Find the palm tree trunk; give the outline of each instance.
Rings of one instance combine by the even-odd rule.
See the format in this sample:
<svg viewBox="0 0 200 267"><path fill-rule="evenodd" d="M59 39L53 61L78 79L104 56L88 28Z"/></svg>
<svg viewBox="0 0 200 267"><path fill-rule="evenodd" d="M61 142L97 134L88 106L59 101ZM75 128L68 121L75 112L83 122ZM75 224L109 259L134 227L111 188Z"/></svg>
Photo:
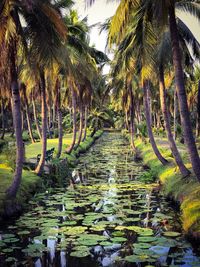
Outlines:
<svg viewBox="0 0 200 267"><path fill-rule="evenodd" d="M60 83L58 79L57 80L56 86L57 88L56 87L57 95L57 108L58 124L58 136L59 140L58 143L58 147L57 158L60 158L62 151L63 136L62 121L61 103L61 98L60 87Z"/></svg>
<svg viewBox="0 0 200 267"><path fill-rule="evenodd" d="M26 86L23 84L21 85L24 98L25 106L26 114L28 129L29 135L31 139L31 142L34 143L35 143L35 141L33 135L31 124L30 115L28 104L28 101L26 93Z"/></svg>
<svg viewBox="0 0 200 267"><path fill-rule="evenodd" d="M21 122L22 128L22 132L23 134L24 126L24 112L23 114L24 111L22 107L21 114Z"/></svg>
<svg viewBox="0 0 200 267"><path fill-rule="evenodd" d="M83 110L82 103L80 103L80 121L79 130L79 134L77 143L75 147L77 148L81 142L82 138L83 130Z"/></svg>
<svg viewBox="0 0 200 267"><path fill-rule="evenodd" d="M76 130L77 132L76 125L76 101L75 92L73 88L72 87L71 85L72 101L72 109L73 125L73 133L72 142L70 146L67 151L67 153L71 153L71 152L74 147L76 140Z"/></svg>
<svg viewBox="0 0 200 267"><path fill-rule="evenodd" d="M176 145L175 140L174 142L172 131L171 132L170 119L169 112L167 106L166 96L166 92L164 76L163 66L160 66L159 71L159 81L160 95L160 99L161 107L164 119L164 123L166 131L169 144L171 150L176 163L183 177L187 177L190 173L188 169L185 166L183 162L179 152Z"/></svg>
<svg viewBox="0 0 200 267"><path fill-rule="evenodd" d="M85 108L85 121L83 135L82 142L84 142L86 138L87 134L87 130L88 116L88 109L86 105Z"/></svg>
<svg viewBox="0 0 200 267"><path fill-rule="evenodd" d="M174 140L176 140L177 136L177 117L178 109L177 96L176 87L174 90Z"/></svg>
<svg viewBox="0 0 200 267"><path fill-rule="evenodd" d="M2 98L1 108L2 122L2 129L1 138L3 141L5 134L5 111L4 102Z"/></svg>
<svg viewBox="0 0 200 267"><path fill-rule="evenodd" d="M200 80L198 83L198 89L197 104L197 137L199 137L200 135Z"/></svg>
<svg viewBox="0 0 200 267"><path fill-rule="evenodd" d="M134 141L134 117L135 113L134 106L134 98L131 84L129 84L129 88L130 102L130 126L131 142L131 148L132 148L135 153L136 151L136 149Z"/></svg>
<svg viewBox="0 0 200 267"><path fill-rule="evenodd" d="M42 151L41 155L40 160L35 170L35 171L39 176L43 170L45 162L45 159L47 147L47 113L46 96L46 85L45 80L44 71L41 71L40 73L41 91L41 102L42 109L41 113L42 121Z"/></svg>
<svg viewBox="0 0 200 267"><path fill-rule="evenodd" d="M40 128L38 123L37 114L35 102L34 98L32 95L32 99L33 111L34 119L36 127L40 140L42 139L41 129Z"/></svg>
<svg viewBox="0 0 200 267"><path fill-rule="evenodd" d="M125 109L125 118L126 128L129 132L129 126L128 115L128 111L129 110Z"/></svg>
<svg viewBox="0 0 200 267"><path fill-rule="evenodd" d="M10 198L15 198L21 183L22 172L24 156L24 150L22 136L22 129L21 112L21 108L19 88L18 81L18 76L16 68L16 40L12 38L10 45L10 73L11 81L12 103L12 110L14 126L16 139L16 166L12 183L10 187L8 188L7 192L7 196Z"/></svg>
<svg viewBox="0 0 200 267"><path fill-rule="evenodd" d="M154 138L152 130L150 112L148 90L149 92L149 86L148 81L144 81L143 87L144 91L144 107L145 115L146 119L147 127L148 134L152 148L156 156L164 166L165 165L169 162L161 155L160 151L159 151Z"/></svg>
<svg viewBox="0 0 200 267"><path fill-rule="evenodd" d="M191 161L192 167L197 178L200 182L200 160L195 142L193 134L192 127L190 119L190 115L188 107L187 98L184 81L184 76L181 61L181 56L179 44L178 34L176 21L175 14L175 10L174 3L173 0L169 8L169 19L171 39L172 43L172 47L173 63L175 71L175 75L177 90L179 105L181 117L181 121L183 129L185 142L187 146L188 153Z"/></svg>

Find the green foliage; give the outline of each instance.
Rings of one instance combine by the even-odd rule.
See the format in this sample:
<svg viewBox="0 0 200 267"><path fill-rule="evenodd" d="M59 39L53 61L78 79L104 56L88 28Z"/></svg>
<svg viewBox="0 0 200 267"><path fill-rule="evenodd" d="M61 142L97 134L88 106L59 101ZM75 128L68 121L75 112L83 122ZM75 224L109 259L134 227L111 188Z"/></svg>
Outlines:
<svg viewBox="0 0 200 267"><path fill-rule="evenodd" d="M0 153L2 151L4 146L5 146L7 142L5 140L1 140L0 138Z"/></svg>
<svg viewBox="0 0 200 267"><path fill-rule="evenodd" d="M141 122L143 123L137 125L137 128L139 132L139 134L137 134L138 137L143 138L147 138L148 134L147 136L147 127L145 122Z"/></svg>
<svg viewBox="0 0 200 267"><path fill-rule="evenodd" d="M2 153L4 156L5 162L9 168L10 167L14 172L16 165L16 147L14 143L12 145L8 145L8 143L5 147L4 145L4 148L2 152Z"/></svg>
<svg viewBox="0 0 200 267"><path fill-rule="evenodd" d="M150 170L148 171L147 171L143 173L141 173L143 174L139 176L139 181L146 183L153 183L155 181L156 177L155 177L153 172Z"/></svg>

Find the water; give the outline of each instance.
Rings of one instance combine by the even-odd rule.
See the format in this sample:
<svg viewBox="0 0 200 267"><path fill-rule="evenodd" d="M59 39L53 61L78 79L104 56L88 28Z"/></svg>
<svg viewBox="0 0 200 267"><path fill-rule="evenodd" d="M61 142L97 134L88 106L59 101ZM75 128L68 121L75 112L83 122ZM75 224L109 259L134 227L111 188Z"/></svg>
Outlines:
<svg viewBox="0 0 200 267"><path fill-rule="evenodd" d="M82 157L77 167L72 173L72 181L68 188L60 188L50 189L44 193L37 194L29 203L29 210L11 225L0 231L0 266L29 266L42 267L47 266L64 267L129 266L147 267L154 266L176 266L187 267L200 266L200 258L196 256L192 247L184 238L178 218L179 214L175 212L158 190L158 184L148 184L141 181L145 171L141 163L135 162L126 140L118 133L106 133L99 139L94 147Z"/></svg>

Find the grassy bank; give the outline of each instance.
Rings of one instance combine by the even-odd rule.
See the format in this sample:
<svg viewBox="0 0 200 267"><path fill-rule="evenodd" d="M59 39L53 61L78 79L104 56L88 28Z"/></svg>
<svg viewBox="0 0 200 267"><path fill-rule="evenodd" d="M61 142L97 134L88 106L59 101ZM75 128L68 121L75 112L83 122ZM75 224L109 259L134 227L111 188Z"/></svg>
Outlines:
<svg viewBox="0 0 200 267"><path fill-rule="evenodd" d="M163 191L166 196L169 196L180 203L180 207L182 215L182 220L183 228L186 234L191 234L195 237L200 238L200 184L197 180L193 174L188 178L183 179L178 169L175 164L168 146L164 145L166 141L159 138L157 140L158 146L163 156L167 158L170 162L168 166L163 166L158 160L154 154L150 144L149 143L145 144L139 139L136 140L136 147L140 150L144 163L150 167L152 175L159 178L163 186ZM184 147L180 144L177 144L180 150L184 161L187 167L191 170L191 166L188 162L188 155Z"/></svg>
<svg viewBox="0 0 200 267"><path fill-rule="evenodd" d="M44 189L44 177L40 177L36 175L33 171L23 171L22 180L21 185L19 190L15 201L6 200L6 191L12 182L13 176L13 171L11 167L7 164L6 164L3 152L0 156L0 219L6 212L9 216L21 210L27 201L37 189ZM69 155L63 153L61 158L59 160L53 159L51 163L52 167L52 171L51 175L48 175L48 179L52 179L55 178L59 180L66 177L66 171L71 167L75 166L78 158L80 154L86 152L95 141L97 139L102 135L103 131L98 131L92 138L88 136L85 141L80 144L80 146ZM36 157L40 153L41 149L41 143L37 143L32 145L27 146L26 153L32 158ZM48 142L48 149L55 146L58 142L51 138ZM70 136L63 142L65 147L67 142L71 141Z"/></svg>

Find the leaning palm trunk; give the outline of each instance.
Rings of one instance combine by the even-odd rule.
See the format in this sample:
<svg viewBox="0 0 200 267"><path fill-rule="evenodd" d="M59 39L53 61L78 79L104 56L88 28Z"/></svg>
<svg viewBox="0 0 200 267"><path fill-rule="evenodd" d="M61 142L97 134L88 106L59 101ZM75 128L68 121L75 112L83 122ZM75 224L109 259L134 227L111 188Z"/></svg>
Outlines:
<svg viewBox="0 0 200 267"><path fill-rule="evenodd" d="M192 167L197 178L200 182L200 160L195 142L193 134L192 127L190 119L190 115L188 107L187 98L184 81L184 77L181 60L181 54L179 45L179 41L176 20L174 3L173 0L169 8L169 18L170 30L172 45L172 49L173 63L175 71L175 76L178 98L181 118L181 122L183 129L185 142L187 146L188 153L191 161Z"/></svg>
<svg viewBox="0 0 200 267"><path fill-rule="evenodd" d="M176 140L177 136L177 117L178 109L177 96L176 87L174 90L174 140Z"/></svg>
<svg viewBox="0 0 200 267"><path fill-rule="evenodd" d="M86 105L85 108L85 119L84 128L82 142L84 142L86 138L87 134L87 130L88 116L88 109Z"/></svg>
<svg viewBox="0 0 200 267"><path fill-rule="evenodd" d="M37 114L35 102L33 95L32 97L32 101L33 109L34 119L36 127L40 140L42 139L41 129L40 128L38 123Z"/></svg>
<svg viewBox="0 0 200 267"><path fill-rule="evenodd" d="M76 99L74 90L73 88L71 89L72 95L72 111L73 115L72 113L73 121L73 135L72 142L70 146L67 151L67 153L71 153L76 141L76 130L77 132L76 125Z"/></svg>
<svg viewBox="0 0 200 267"><path fill-rule="evenodd" d="M12 183L10 187L8 188L7 192L7 196L11 198L15 198L21 183L22 169L23 168L24 152L22 136L22 126L21 115L20 98L18 80L18 75L16 69L16 40L12 38L10 46L10 73L11 81L12 103L12 110L14 126L15 133L16 139L16 166Z"/></svg>
<svg viewBox="0 0 200 267"><path fill-rule="evenodd" d="M131 147L135 153L136 151L136 149L134 141L134 116L135 112L134 107L134 99L132 90L132 86L130 85L129 84L129 88L130 102L130 126L131 142Z"/></svg>
<svg viewBox="0 0 200 267"><path fill-rule="evenodd" d="M183 177L187 177L190 173L188 169L185 166L183 162L174 140L173 135L171 130L169 114L168 107L167 109L166 92L164 76L163 66L160 66L159 71L160 99L161 107L164 119L164 122L168 140L170 148L172 152L173 156L180 171Z"/></svg>
<svg viewBox="0 0 200 267"><path fill-rule="evenodd" d="M61 156L62 150L63 137L62 120L61 103L61 98L60 87L60 83L58 79L56 84L57 88L57 108L58 124L58 139L59 137L58 143L58 147L57 158L59 158Z"/></svg>
<svg viewBox="0 0 200 267"><path fill-rule="evenodd" d="M35 171L39 176L43 170L45 162L45 159L47 147L47 113L46 96L46 86L44 73L42 70L40 74L41 90L41 102L42 110L41 112L42 116L42 151L41 155L40 160L35 170Z"/></svg>
<svg viewBox="0 0 200 267"><path fill-rule="evenodd" d="M82 102L80 105L80 118L79 133L78 140L76 145L76 149L78 147L82 140L83 130L83 111Z"/></svg>
<svg viewBox="0 0 200 267"><path fill-rule="evenodd" d="M128 111L129 110L125 109L125 122L126 128L129 132L129 126L128 115Z"/></svg>
<svg viewBox="0 0 200 267"><path fill-rule="evenodd" d="M200 80L198 83L198 89L197 104L197 133L196 134L198 138L200 135Z"/></svg>
<svg viewBox="0 0 200 267"><path fill-rule="evenodd" d="M28 104L28 101L26 93L26 86L23 84L21 85L24 98L25 106L26 114L28 129L29 135L31 139L31 142L34 143L35 143L35 141L33 135L31 124L30 115Z"/></svg>
<svg viewBox="0 0 200 267"><path fill-rule="evenodd" d="M148 83L147 85L148 81L144 81L143 87L144 91L144 105L145 115L146 119L147 127L148 134L152 148L156 156L164 166L165 165L169 162L161 155L160 151L159 151L154 138L152 130L150 114L149 102L148 95L149 86Z"/></svg>
<svg viewBox="0 0 200 267"><path fill-rule="evenodd" d="M3 99L2 100L1 108L2 122L2 129L1 138L3 141L5 134L5 109Z"/></svg>

